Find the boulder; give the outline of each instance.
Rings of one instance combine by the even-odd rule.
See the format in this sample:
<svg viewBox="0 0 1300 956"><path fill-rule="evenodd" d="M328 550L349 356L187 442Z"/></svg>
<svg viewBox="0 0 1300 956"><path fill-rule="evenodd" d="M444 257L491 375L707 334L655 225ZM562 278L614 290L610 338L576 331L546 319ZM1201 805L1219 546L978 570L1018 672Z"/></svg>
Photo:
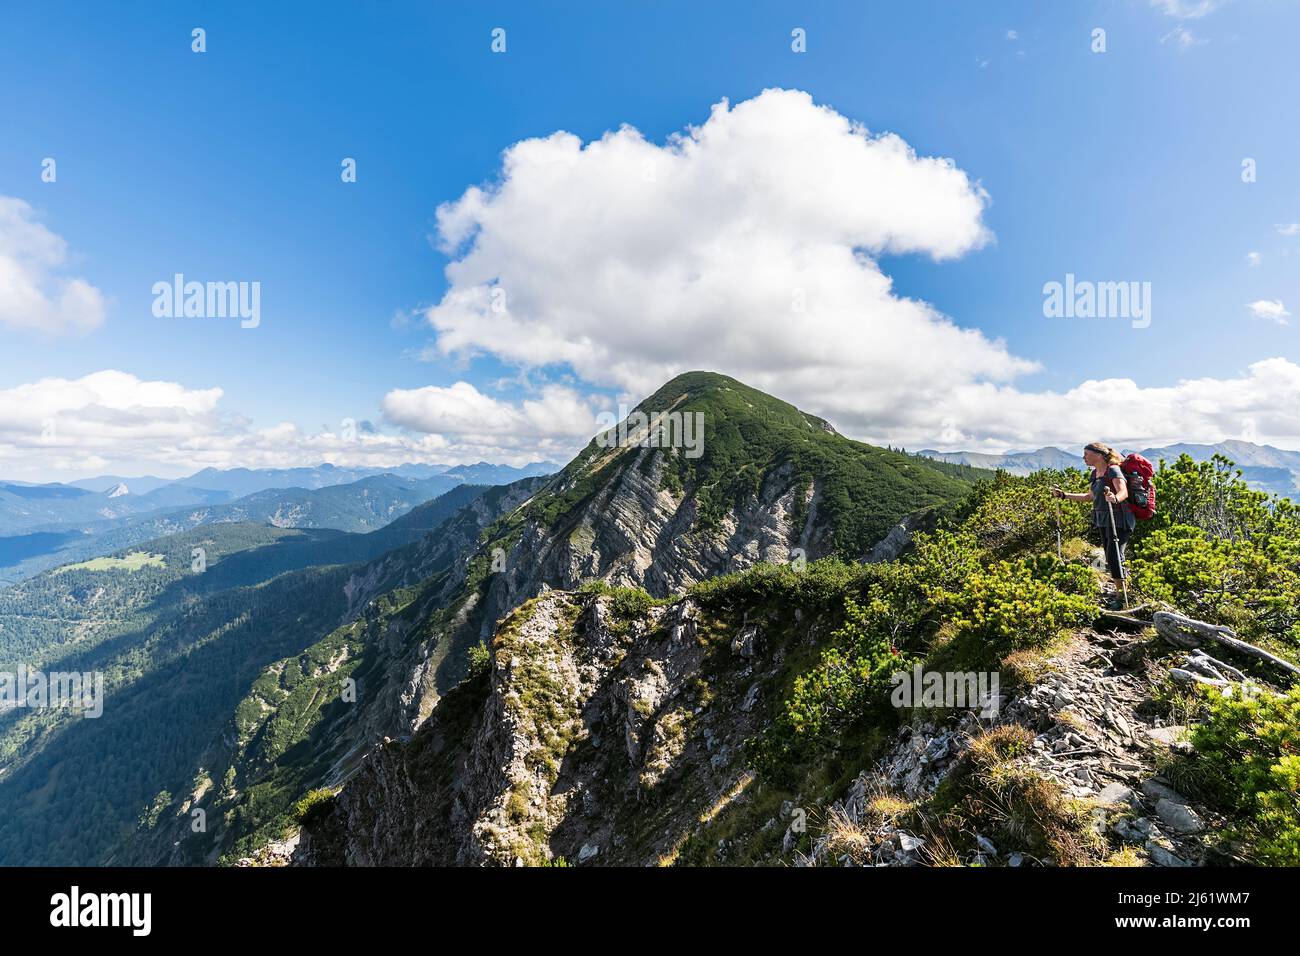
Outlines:
<svg viewBox="0 0 1300 956"><path fill-rule="evenodd" d="M1138 798L1135 792L1130 788L1120 783L1116 782L1106 785L1096 796L1096 801L1104 806L1113 807L1132 806L1136 804Z"/></svg>
<svg viewBox="0 0 1300 956"><path fill-rule="evenodd" d="M1156 813L1164 824L1174 831L1187 834L1199 832L1204 828L1204 823L1196 812L1184 804L1178 803L1166 798L1161 798L1156 805Z"/></svg>
<svg viewBox="0 0 1300 956"><path fill-rule="evenodd" d="M1153 863L1159 866L1174 867L1185 867L1193 865L1175 854L1171 848L1153 839L1146 843L1145 848Z"/></svg>

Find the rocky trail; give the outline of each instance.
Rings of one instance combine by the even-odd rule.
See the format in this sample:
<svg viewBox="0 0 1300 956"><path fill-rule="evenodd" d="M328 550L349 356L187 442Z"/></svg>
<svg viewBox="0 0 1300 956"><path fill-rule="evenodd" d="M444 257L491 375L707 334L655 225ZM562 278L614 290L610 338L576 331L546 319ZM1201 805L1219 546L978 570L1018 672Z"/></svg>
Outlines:
<svg viewBox="0 0 1300 956"><path fill-rule="evenodd" d="M930 797L978 736L997 727L1020 725L1033 735L1029 752L1014 759L1015 766L1056 783L1063 795L1088 808L1095 829L1115 854L1130 846L1134 852L1124 862L1160 866L1224 865L1234 861L1210 840L1218 821L1213 813L1178 792L1159 772L1161 760L1171 750L1190 748L1186 727L1160 716L1152 698L1162 677L1172 672L1197 673L1206 660L1225 666L1199 651L1172 658L1162 637L1135 638L1122 632L1090 631L1073 634L1067 645L1045 663L1041 676L1006 699L991 721L968 711L946 726L920 720L899 730L900 740L879 764L859 776L844 798L828 809L827 818L835 822L807 854L793 854L796 865L930 865L936 861L925 837L882 819L871 807L884 794L909 803ZM960 862L979 865L1053 865L1056 861L1014 852L1003 855L991 838L976 834L977 850ZM851 828L863 847L856 853L836 852L844 841L836 839L845 826ZM1203 674L1199 683L1215 680ZM787 847L795 835L787 832Z"/></svg>

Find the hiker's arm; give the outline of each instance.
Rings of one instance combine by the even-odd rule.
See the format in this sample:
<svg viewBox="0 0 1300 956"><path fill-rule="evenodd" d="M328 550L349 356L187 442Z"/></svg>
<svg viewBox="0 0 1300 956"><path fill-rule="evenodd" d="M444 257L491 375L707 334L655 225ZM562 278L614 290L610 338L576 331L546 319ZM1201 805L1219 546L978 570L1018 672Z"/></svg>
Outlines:
<svg viewBox="0 0 1300 956"><path fill-rule="evenodd" d="M1115 505L1125 500L1128 496L1128 483L1122 475L1109 475L1109 472L1107 476L1110 480L1110 486L1106 490L1106 500Z"/></svg>
<svg viewBox="0 0 1300 956"><path fill-rule="evenodd" d="M1093 497L1091 491L1079 493L1072 493L1057 489L1053 489L1060 491L1059 497L1066 500L1075 501L1092 501Z"/></svg>

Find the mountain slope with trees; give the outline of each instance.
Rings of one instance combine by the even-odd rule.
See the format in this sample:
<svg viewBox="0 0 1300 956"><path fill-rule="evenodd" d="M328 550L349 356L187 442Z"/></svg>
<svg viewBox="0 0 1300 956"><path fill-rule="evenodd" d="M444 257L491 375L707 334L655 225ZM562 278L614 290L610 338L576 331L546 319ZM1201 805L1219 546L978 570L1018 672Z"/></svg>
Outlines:
<svg viewBox="0 0 1300 956"><path fill-rule="evenodd" d="M364 613L373 594L425 578L432 571L426 556L443 525L492 490L461 485L386 528L364 535L236 523L205 526L140 545L111 559L57 569L0 592L0 671L14 672L19 665L46 671L101 672L105 678L104 716L85 720L66 709L16 709L0 715L0 861L103 863L112 847L135 832L141 810L162 790L189 779L201 754L219 735L262 671L274 662L302 650Z"/></svg>

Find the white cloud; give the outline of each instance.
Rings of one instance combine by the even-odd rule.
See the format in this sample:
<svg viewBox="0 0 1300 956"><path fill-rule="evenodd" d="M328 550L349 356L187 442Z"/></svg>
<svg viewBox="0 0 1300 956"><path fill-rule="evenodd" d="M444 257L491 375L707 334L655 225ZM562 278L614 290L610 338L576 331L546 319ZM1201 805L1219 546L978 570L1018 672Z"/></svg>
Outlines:
<svg viewBox="0 0 1300 956"><path fill-rule="evenodd" d="M1300 233L1300 223L1290 223L1286 224L1277 224L1275 228L1280 235L1285 236L1294 236Z"/></svg>
<svg viewBox="0 0 1300 956"><path fill-rule="evenodd" d="M1262 254L1257 251L1252 251L1247 253L1248 264L1252 267L1256 267L1260 265L1262 261Z"/></svg>
<svg viewBox="0 0 1300 956"><path fill-rule="evenodd" d="M1159 8L1167 15L1179 19L1196 19L1203 18L1224 4L1225 0L1151 0L1152 6Z"/></svg>
<svg viewBox="0 0 1300 956"><path fill-rule="evenodd" d="M73 379L48 378L0 391L0 473L7 477L75 470L82 461L89 469L115 458L128 458L137 452L149 460L173 461L179 449L201 437L218 435L223 428L216 407L222 393L220 389L187 389L177 383L141 380L124 372L108 370Z"/></svg>
<svg viewBox="0 0 1300 956"><path fill-rule="evenodd" d="M124 372L109 369L76 379L49 378L0 390L0 477L40 481L109 472L132 474L147 471L175 477L206 467L284 467L328 462L339 465L388 467L407 462L471 463L483 460L516 465L538 460L555 450L565 459L598 429L576 400L561 390L550 389L503 427L471 429L477 417L489 409L489 397L476 407L451 405L437 421L438 402L422 390L389 393L398 408L402 397L418 396L423 403L407 403L425 415L410 422L427 433L437 423L443 434L384 433L360 423L309 433L288 422L255 429L246 417L219 407L224 392L219 388L190 389L176 382L146 381ZM463 399L474 388L460 384L444 391Z"/></svg>
<svg viewBox="0 0 1300 956"><path fill-rule="evenodd" d="M1006 30L1006 36L1007 40L1012 41L1016 41L1019 39L1019 35L1017 31L1013 29Z"/></svg>
<svg viewBox="0 0 1300 956"><path fill-rule="evenodd" d="M1186 50L1198 45L1202 45L1210 41L1198 38L1183 26L1177 25L1173 30L1161 38L1161 44L1173 40L1178 46L1180 50Z"/></svg>
<svg viewBox="0 0 1300 956"><path fill-rule="evenodd" d="M1036 367L976 330L961 329L927 303L896 295L876 262L879 254L921 253L942 261L979 248L991 239L981 217L988 199L982 189L949 160L920 157L897 135L873 135L801 92L770 91L732 108L719 103L705 124L658 147L627 126L585 146L566 133L520 142L505 152L501 182L492 189L473 188L438 212L441 242L456 257L447 269L450 289L427 314L439 355L462 358L489 352L520 368L568 364L582 380L639 398L688 368L719 368L779 394L799 396L806 387L849 390L869 404L886 404L939 378L1004 381Z"/></svg>
<svg viewBox="0 0 1300 956"><path fill-rule="evenodd" d="M694 368L716 369L826 417L854 438L915 448L949 437L945 447L997 448L1115 436L1115 440L1205 440L1239 433L1243 406L1261 423L1258 433L1293 446L1300 441L1300 422L1275 409L1295 408L1300 370L1283 358L1256 363L1243 378L1197 380L1152 389L1127 379L1085 382L1064 392L1024 392L1014 383L1039 366L976 329L962 328L927 303L897 295L877 260L882 253L919 253L945 260L978 249L990 239L981 217L989 199L974 180L948 160L920 157L896 135L877 136L797 92L770 91L733 107L720 103L703 125L657 146L628 126L585 145L565 132L521 142L506 150L499 183L472 189L438 211L440 241L451 257L448 292L426 315L437 335L432 355L462 359L487 354L537 376L570 367L580 380L639 400L675 374ZM389 417L415 425L422 419L393 405ZM445 428L441 408L425 427ZM429 393L444 405L455 398L441 390ZM493 405L488 417L510 418Z"/></svg>
<svg viewBox="0 0 1300 956"><path fill-rule="evenodd" d="M1247 307L1255 318L1271 321L1281 325L1287 325L1290 314L1280 300L1265 300L1261 299L1248 304Z"/></svg>
<svg viewBox="0 0 1300 956"><path fill-rule="evenodd" d="M104 315L104 297L100 291L81 278L69 278L58 274L67 259L66 242L37 221L32 207L20 199L0 196L0 326L52 333L83 333L101 325Z"/></svg>
<svg viewBox="0 0 1300 956"><path fill-rule="evenodd" d="M518 403L504 402L483 393L464 380L448 387L429 386L410 390L397 389L389 392L382 401L385 417L394 424L418 432L434 434L448 440L463 454L475 460L490 456L495 461L509 459L518 465L521 452L527 461L558 457L566 460L599 430L594 403L570 388L554 385L543 386L537 398L527 398Z"/></svg>
<svg viewBox="0 0 1300 956"><path fill-rule="evenodd" d="M942 443L944 448L998 451L1052 444L1068 447L1099 438L1130 449L1182 441L1215 442L1240 436L1244 419L1254 421L1254 441L1294 448L1300 446L1300 367L1281 356L1254 363L1240 377L1188 379L1171 386L1143 386L1128 378L1088 380L1064 392L1029 393L1006 387L970 384L938 396L934 408L897 416L890 430L875 437L916 449L932 443L945 420L955 423L955 433Z"/></svg>

